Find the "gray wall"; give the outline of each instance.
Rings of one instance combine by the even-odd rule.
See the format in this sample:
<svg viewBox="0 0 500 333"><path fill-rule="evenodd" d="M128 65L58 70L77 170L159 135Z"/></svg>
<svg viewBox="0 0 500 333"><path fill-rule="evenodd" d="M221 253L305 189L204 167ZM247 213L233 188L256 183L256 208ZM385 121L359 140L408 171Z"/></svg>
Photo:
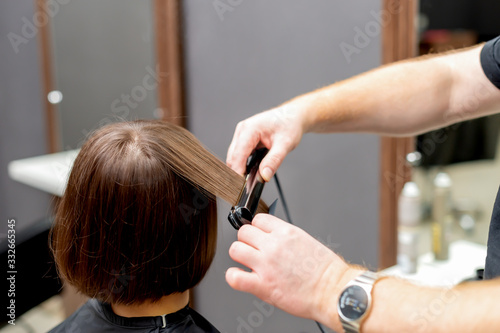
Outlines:
<svg viewBox="0 0 500 333"><path fill-rule="evenodd" d="M352 2L324 0L304 1L274 0L232 1L236 6L219 16L210 1L189 0L184 2L186 68L189 126L196 136L223 160L237 122L260 111L273 107L294 96L354 75L380 64L380 38L378 34L348 62L339 47L342 42L354 45L355 28L364 29L367 22L375 21L370 11L380 11L380 3L367 0ZM313 235L332 245L347 259L358 264L377 266L378 238L378 220L379 138L371 135L335 134L331 135L306 135L299 147L287 157L279 172L294 222ZM223 202L219 207L220 232L217 257L206 278L197 290L197 309L224 332L318 332L314 323L285 314L276 310L271 315L255 306L253 297L230 289L224 279L226 268L235 265L226 253L230 245L236 238L236 233L226 220L229 205ZM266 197L276 197L273 183L265 188Z"/></svg>
<svg viewBox="0 0 500 333"><path fill-rule="evenodd" d="M34 2L30 0L17 0L15 1L0 1L0 133L0 234L0 242L6 239L7 218L15 218L18 232L28 227L34 222L50 214L50 197L42 192L15 182L8 177L7 170L8 161L47 153L44 111L42 104L42 95L38 51L38 35L27 34L25 39L22 32L25 24L23 18L32 22L34 10ZM7 36L11 33L16 34L23 43L18 45L14 48Z"/></svg>

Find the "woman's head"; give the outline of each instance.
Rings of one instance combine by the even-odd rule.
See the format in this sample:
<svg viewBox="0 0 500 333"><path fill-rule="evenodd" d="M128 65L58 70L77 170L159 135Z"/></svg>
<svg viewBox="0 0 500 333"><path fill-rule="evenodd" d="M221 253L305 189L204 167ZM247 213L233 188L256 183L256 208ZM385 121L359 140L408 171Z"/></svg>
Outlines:
<svg viewBox="0 0 500 333"><path fill-rule="evenodd" d="M83 146L74 163L65 193L58 208L52 235L52 246L57 267L62 277L84 294L106 302L129 304L157 300L163 296L184 291L196 285L205 275L215 254L217 226L215 195L219 195L230 202L243 182L242 177L234 173L205 149L191 133L177 126L162 121L136 121L109 125L97 131Z"/></svg>

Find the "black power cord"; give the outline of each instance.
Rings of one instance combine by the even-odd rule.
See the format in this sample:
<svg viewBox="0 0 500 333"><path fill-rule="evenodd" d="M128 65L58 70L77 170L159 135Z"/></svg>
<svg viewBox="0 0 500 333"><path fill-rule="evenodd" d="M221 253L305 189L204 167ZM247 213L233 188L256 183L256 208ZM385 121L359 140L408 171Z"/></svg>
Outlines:
<svg viewBox="0 0 500 333"><path fill-rule="evenodd" d="M278 178L277 173L275 173L274 177L279 195L280 198L283 204L283 206L284 212L289 223L293 225L293 224L287 204L285 200L283 192ZM322 333L325 333L325 331L321 324L319 322L315 321L319 329Z"/></svg>

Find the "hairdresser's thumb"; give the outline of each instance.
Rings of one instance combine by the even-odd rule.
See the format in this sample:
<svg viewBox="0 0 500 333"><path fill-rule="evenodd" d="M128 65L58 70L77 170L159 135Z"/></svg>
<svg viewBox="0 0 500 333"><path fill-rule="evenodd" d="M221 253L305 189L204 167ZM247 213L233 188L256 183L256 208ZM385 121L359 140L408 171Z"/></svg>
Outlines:
<svg viewBox="0 0 500 333"><path fill-rule="evenodd" d="M274 175L274 171L269 167L264 167L262 171L261 170L261 175L264 180L264 181L268 182L273 176Z"/></svg>
<svg viewBox="0 0 500 333"><path fill-rule="evenodd" d="M260 169L260 173L265 182L269 182L281 164L284 159L286 155L286 151L280 148L275 148L273 147L268 153L265 157L261 163Z"/></svg>

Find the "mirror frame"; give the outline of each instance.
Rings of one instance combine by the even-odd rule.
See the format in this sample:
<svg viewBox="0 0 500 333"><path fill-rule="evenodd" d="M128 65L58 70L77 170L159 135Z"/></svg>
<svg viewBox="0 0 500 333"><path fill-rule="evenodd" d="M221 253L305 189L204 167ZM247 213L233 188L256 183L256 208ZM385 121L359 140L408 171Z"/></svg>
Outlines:
<svg viewBox="0 0 500 333"><path fill-rule="evenodd" d="M154 7L156 42L156 58L159 73L168 73L167 79L159 81L158 90L158 106L162 111L162 119L184 127L187 127L184 93L185 89L182 42L182 15L181 0L154 0Z"/></svg>
<svg viewBox="0 0 500 333"><path fill-rule="evenodd" d="M51 153L59 152L61 150L60 145L59 124L57 114L57 107L49 102L47 97L50 91L55 89L53 69L52 62L53 57L52 53L51 22L39 26L39 42L40 64L42 84L42 104L45 111L47 142L48 152ZM47 4L47 0L35 0L35 9L36 15L43 15L48 12Z"/></svg>
<svg viewBox="0 0 500 333"><path fill-rule="evenodd" d="M404 184L411 179L411 168L406 162L406 155L415 150L414 137L397 138L391 137L382 137L380 152L380 186L379 191L380 195L379 226L379 270L395 265L397 261L397 214L398 198ZM384 12L390 15L383 29L382 44L382 63L386 64L414 57L417 55L417 36L418 0L383 0L382 8Z"/></svg>

